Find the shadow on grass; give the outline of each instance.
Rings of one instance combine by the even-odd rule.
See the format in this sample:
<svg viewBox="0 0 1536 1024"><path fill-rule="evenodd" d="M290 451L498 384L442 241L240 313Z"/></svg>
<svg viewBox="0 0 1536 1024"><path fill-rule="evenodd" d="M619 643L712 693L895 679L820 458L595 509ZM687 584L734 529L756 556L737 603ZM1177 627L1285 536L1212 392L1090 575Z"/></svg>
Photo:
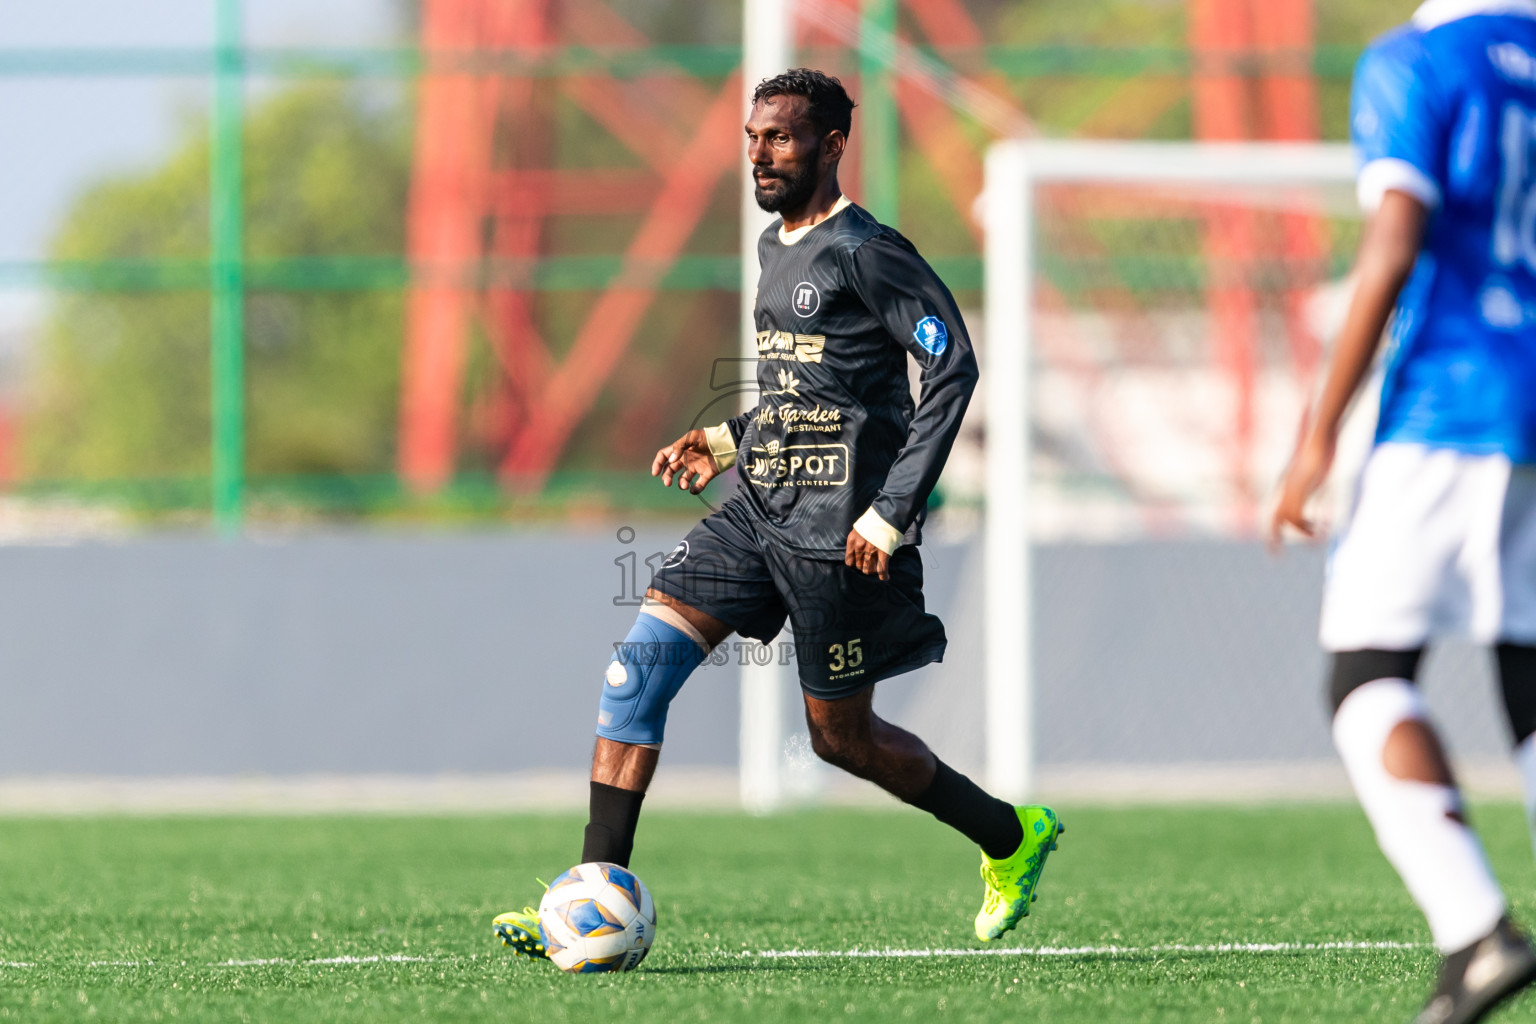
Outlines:
<svg viewBox="0 0 1536 1024"><path fill-rule="evenodd" d="M952 968L962 963L984 966L1031 967L1042 971L1057 970L1079 971L1109 965L1152 967L1174 963L1197 964L1203 969L1221 967L1236 970L1247 970L1231 960L1229 951L1210 949L1188 950L1137 950L1107 955L1092 953L1065 953L1046 956L1022 952L1016 958L1005 953L980 956L849 956L745 958L737 961L669 966L641 967L637 972L660 974L710 974L772 972L846 971L859 965L890 965L898 962L908 967ZM1254 954L1254 958L1295 961L1305 960L1329 953L1348 953L1353 951L1314 949L1310 950L1268 950ZM1429 951L1416 949L1378 951L1393 954L1407 954L1411 961L1431 955Z"/></svg>
<svg viewBox="0 0 1536 1024"><path fill-rule="evenodd" d="M743 973L754 973L764 971L791 971L802 972L828 967L827 961L792 960L788 958L776 959L746 960L737 962L670 966L640 967L635 973L682 975Z"/></svg>

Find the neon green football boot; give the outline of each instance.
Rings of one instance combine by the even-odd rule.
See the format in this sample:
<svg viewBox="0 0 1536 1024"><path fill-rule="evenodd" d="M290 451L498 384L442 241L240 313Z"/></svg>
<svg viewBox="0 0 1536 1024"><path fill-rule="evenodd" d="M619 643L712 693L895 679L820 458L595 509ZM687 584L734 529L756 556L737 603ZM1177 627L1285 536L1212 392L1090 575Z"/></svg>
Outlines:
<svg viewBox="0 0 1536 1024"><path fill-rule="evenodd" d="M526 907L521 911L511 911L497 916L493 921L493 930L503 943L513 950L514 954L535 959L549 959L539 922L537 908Z"/></svg>
<svg viewBox="0 0 1536 1024"><path fill-rule="evenodd" d="M975 931L978 939L984 942L997 939L1017 925L1029 912L1048 854L1057 848L1057 839L1065 830L1055 812L1044 806L1019 806L1015 808L1025 837L1018 850L1005 860L994 860L982 854L981 876L986 886L983 906L975 920Z"/></svg>

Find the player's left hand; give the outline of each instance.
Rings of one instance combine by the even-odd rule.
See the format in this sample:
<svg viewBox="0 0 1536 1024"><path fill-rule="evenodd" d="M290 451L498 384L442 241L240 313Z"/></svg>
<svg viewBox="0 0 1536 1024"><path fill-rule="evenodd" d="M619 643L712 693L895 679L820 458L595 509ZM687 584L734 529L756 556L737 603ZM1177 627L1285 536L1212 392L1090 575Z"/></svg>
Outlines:
<svg viewBox="0 0 1536 1024"><path fill-rule="evenodd" d="M869 575L876 575L880 579L887 582L890 578L889 571L890 556L863 537L857 530L851 530L847 539L845 551L845 564Z"/></svg>

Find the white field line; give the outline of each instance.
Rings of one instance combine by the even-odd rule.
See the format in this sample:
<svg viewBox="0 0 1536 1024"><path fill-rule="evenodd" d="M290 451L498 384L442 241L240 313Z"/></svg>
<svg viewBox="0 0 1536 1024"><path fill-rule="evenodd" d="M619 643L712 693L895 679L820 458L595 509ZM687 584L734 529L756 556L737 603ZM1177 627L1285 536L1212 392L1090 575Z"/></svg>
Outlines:
<svg viewBox="0 0 1536 1024"><path fill-rule="evenodd" d="M467 959L459 956L423 956L391 955L342 956L308 959L282 958L214 961L197 965L204 967L222 967L299 966L359 965L383 963L445 963ZM136 960L88 961L88 967L142 967L164 965L166 961ZM36 962L0 961L0 968L30 968L40 966ZM179 966L187 966L186 961L181 961Z"/></svg>
<svg viewBox="0 0 1536 1024"><path fill-rule="evenodd" d="M226 967L244 967L282 965L297 966L346 965L381 963L433 963L454 961L463 958L450 956L446 957L433 957L398 955L344 956L303 960L284 958L245 960L230 960L212 963L207 966Z"/></svg>
<svg viewBox="0 0 1536 1024"><path fill-rule="evenodd" d="M750 959L853 959L970 957L983 956L1030 957L1089 956L1112 957L1166 954L1253 954L1338 951L1405 951L1429 948L1426 943L1347 941L1314 942L1186 944L1159 944L1143 946L1058 946L1003 948L905 949L877 949L825 950L803 949L751 951L718 951L706 955L722 955ZM342 956L309 959L279 958L204 962L203 967L236 968L275 966L323 966L398 963L446 963L474 959L461 956L414 956L398 955ZM90 967L121 966L127 967L154 966L157 961L90 961ZM34 962L0 961L0 969L23 969L39 966Z"/></svg>

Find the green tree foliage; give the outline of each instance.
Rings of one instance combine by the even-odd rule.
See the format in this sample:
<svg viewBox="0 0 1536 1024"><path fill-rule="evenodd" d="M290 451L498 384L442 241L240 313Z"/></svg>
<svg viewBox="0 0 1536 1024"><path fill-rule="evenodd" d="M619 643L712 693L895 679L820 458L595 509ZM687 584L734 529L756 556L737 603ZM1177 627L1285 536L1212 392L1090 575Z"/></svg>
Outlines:
<svg viewBox="0 0 1536 1024"><path fill-rule="evenodd" d="M147 173L108 180L79 198L54 242L52 257L63 262L186 260L187 274L157 281L154 290L65 293L55 303L42 341L24 436L24 469L32 479L93 480L203 476L209 471L209 303L199 264L208 257L209 148L204 125L190 125L184 142L163 165ZM282 274L285 291L252 291L246 309L248 463L251 474L379 472L392 464L402 330L402 301L399 289L309 290L302 262ZM255 105L247 120L245 140L246 253L254 268L314 257L399 257L403 249L405 201L409 178L408 135L397 104L371 102L367 93L331 85L308 85L280 92Z"/></svg>

